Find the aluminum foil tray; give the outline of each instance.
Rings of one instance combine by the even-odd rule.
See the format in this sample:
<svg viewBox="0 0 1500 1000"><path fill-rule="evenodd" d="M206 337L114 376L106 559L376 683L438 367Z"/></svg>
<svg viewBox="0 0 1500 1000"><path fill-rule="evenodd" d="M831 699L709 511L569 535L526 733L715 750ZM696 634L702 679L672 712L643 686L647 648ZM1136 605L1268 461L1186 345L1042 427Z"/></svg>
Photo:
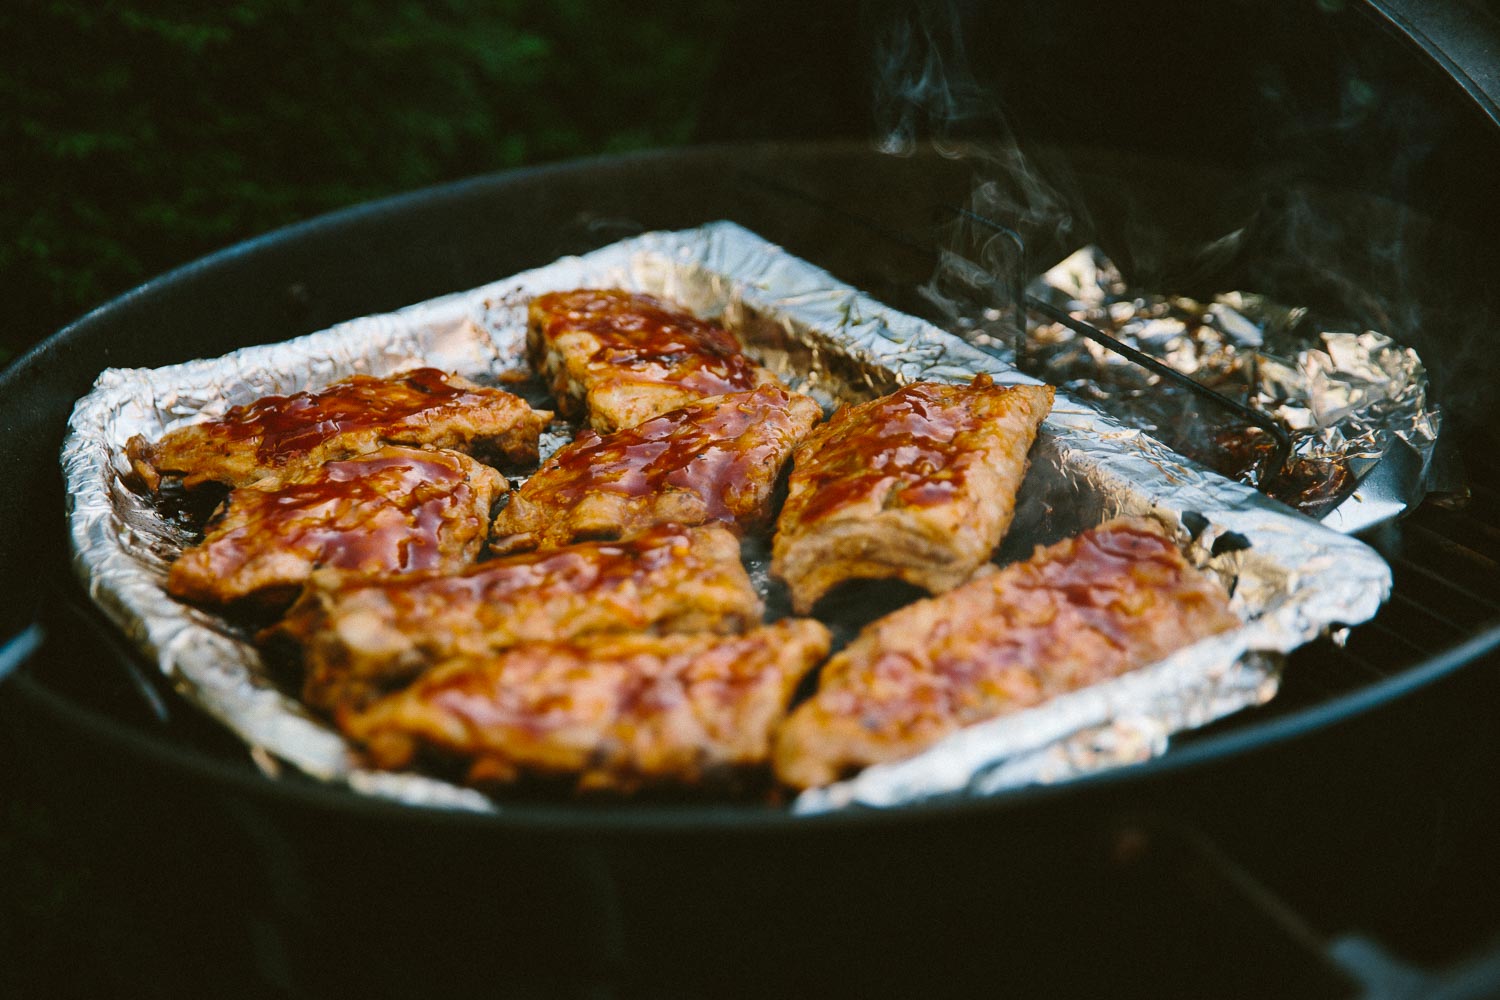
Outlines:
<svg viewBox="0 0 1500 1000"><path fill-rule="evenodd" d="M701 315L722 317L760 361L829 408L916 380L965 381L984 371L1003 384L1034 381L996 358L925 322L896 312L731 222L716 222L685 231L650 233L486 285L281 343L158 369L109 369L74 409L62 455L75 568L92 598L185 696L240 735L268 774L290 765L310 776L415 804L502 812L505 802L430 777L368 770L344 739L280 687L244 634L213 614L176 602L163 589L167 567L186 542L184 530L126 484L125 441L138 432L153 440L172 428L263 396L314 388L354 373L386 374L423 364L492 383L524 372L525 305L534 293L578 287L616 286L670 297ZM1033 708L965 729L908 761L871 767L850 780L802 793L790 807L801 814L860 806L892 806L944 796L979 795L1137 761L1165 751L1170 735L1268 700L1276 691L1283 654L1330 629L1366 621L1390 592L1390 570L1372 549L1174 454L1150 437L1060 393L1034 449L1014 524L996 559L1004 563L1119 514L1152 515L1176 532L1191 560L1225 582L1244 627L1203 641L1156 664ZM750 570L774 618L789 612L784 592L769 576L765 554L747 549ZM855 612L839 611L829 623L843 640L864 623Z"/></svg>

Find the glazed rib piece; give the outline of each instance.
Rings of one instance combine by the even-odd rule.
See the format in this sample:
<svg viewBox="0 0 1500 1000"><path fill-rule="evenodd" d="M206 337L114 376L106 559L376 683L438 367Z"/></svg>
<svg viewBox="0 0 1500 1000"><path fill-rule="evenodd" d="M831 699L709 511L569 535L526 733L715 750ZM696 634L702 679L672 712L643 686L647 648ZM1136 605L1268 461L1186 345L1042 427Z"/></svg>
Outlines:
<svg viewBox="0 0 1500 1000"><path fill-rule="evenodd" d="M824 668L817 693L794 712L777 736L775 770L782 783L801 788L824 785L867 765L909 757L960 727L1022 709L1149 664L1200 639L1239 625L1222 586L1190 565L1154 520L1121 518L1039 551L1028 561L1014 564L934 598L919 601L872 623Z"/></svg>
<svg viewBox="0 0 1500 1000"><path fill-rule="evenodd" d="M470 760L469 781L508 784L524 775L575 776L578 790L608 789L627 793L644 785L696 785L724 774L766 765L775 729L799 680L827 654L830 635L820 623L809 619L787 619L742 635L598 636L575 641L526 644L489 657L456 659L432 669L406 690L375 703L366 711L341 713L340 724L384 768L404 768L424 749Z"/></svg>
<svg viewBox="0 0 1500 1000"><path fill-rule="evenodd" d="M300 648L305 673L304 698L324 710L344 702L361 702L386 689L404 684L428 665L454 656L484 654L527 641L561 640L601 631L736 632L760 620L762 605L740 561L738 540L723 528L663 526L624 543L597 542L481 563L458 575L363 585L315 578L282 622L266 632L263 639L293 642Z"/></svg>
<svg viewBox="0 0 1500 1000"><path fill-rule="evenodd" d="M127 443L127 455L136 474L153 491L164 474L181 475L188 489L208 481L241 487L272 476L294 477L323 463L373 451L386 443L446 448L517 463L536 460L538 434L552 417L547 411L534 411L518 396L428 367L385 378L356 375L316 391L268 397L229 410L223 417L172 430L154 444L137 435Z"/></svg>
<svg viewBox="0 0 1500 1000"><path fill-rule="evenodd" d="M915 382L887 396L841 410L797 446L788 493L773 546L773 573L789 584L796 612L806 614L820 597L842 581L857 578L898 578L937 594L961 584L986 562L1008 528L1037 429L1052 405L1052 388L1044 386L997 387L983 374L967 386Z"/></svg>
<svg viewBox="0 0 1500 1000"><path fill-rule="evenodd" d="M287 478L270 479L233 490L206 526L204 542L184 552L172 565L166 582L170 594L198 602L225 605L248 599L263 606L284 605L319 567L347 579L369 580L421 572L455 572L474 561L486 537L492 502L509 488L501 474L457 452L388 446L355 458L332 462Z"/></svg>
<svg viewBox="0 0 1500 1000"><path fill-rule="evenodd" d="M528 308L528 347L534 367L544 374L565 416L587 419L593 428L606 433L641 422L702 397L752 389L764 384L782 385L772 374L745 357L735 337L718 324L704 321L661 299L616 289L582 289L537 295Z"/></svg>
<svg viewBox="0 0 1500 1000"><path fill-rule="evenodd" d="M494 521L492 548L498 552L553 547L588 538L623 538L660 523L700 524L718 521L738 531L766 522L774 484L795 443L821 418L821 409L811 398L772 387L708 398L604 437L585 428L572 443L555 453L514 495Z"/></svg>

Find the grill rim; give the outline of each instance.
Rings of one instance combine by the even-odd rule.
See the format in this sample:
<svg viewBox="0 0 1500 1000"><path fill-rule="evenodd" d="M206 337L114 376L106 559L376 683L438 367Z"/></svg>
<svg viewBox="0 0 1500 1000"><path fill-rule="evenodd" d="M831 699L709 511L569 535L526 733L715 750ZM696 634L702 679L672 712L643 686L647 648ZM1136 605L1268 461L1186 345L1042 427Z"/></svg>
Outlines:
<svg viewBox="0 0 1500 1000"><path fill-rule="evenodd" d="M1394 702L1466 667L1483 665L1485 657L1500 647L1499 621L1461 641L1404 667L1401 671L1321 702L1224 732L1205 735L1149 761L1047 785L1028 786L991 797L916 804L897 809L848 811L803 817L782 809L736 803L680 804L641 803L595 804L506 803L499 814L481 814L392 802L302 778L274 779L243 765L218 759L192 744L151 734L97 709L77 703L27 674L26 664L9 678L8 689L55 721L179 773L219 780L249 795L291 804L339 809L423 824L510 828L539 832L675 833L823 831L963 817L993 816L1062 796L1082 796L1188 770L1309 736ZM141 284L84 315L26 353L0 375L0 395L23 398L28 378L49 366L66 368L69 349L98 321L139 298L161 294L200 275L228 267L260 250L332 234L352 224L426 210L443 202L459 203L518 184L616 167L638 168L658 162L711 161L763 143L735 143L602 156L479 176L361 204L286 226L198 259ZM798 143L798 147L816 151L821 143ZM45 644L30 660L46 656Z"/></svg>
<svg viewBox="0 0 1500 1000"><path fill-rule="evenodd" d="M1486 668L1486 658L1500 648L1500 623L1398 674L1321 704L1223 733L1207 736L1151 760L1050 784L1026 786L986 798L917 803L887 810L846 810L802 817L783 809L732 803L687 805L506 803L501 812L491 814L399 803L302 778L278 779L215 758L197 748L147 734L103 712L76 703L25 674L25 664L10 679L10 688L54 719L177 773L216 779L254 797L264 796L293 805L335 808L426 825L491 828L497 825L538 833L603 832L619 834L757 832L777 833L798 829L824 831L1001 814L1062 796L1083 795L1207 767L1221 761L1283 746L1376 711L1465 668Z"/></svg>

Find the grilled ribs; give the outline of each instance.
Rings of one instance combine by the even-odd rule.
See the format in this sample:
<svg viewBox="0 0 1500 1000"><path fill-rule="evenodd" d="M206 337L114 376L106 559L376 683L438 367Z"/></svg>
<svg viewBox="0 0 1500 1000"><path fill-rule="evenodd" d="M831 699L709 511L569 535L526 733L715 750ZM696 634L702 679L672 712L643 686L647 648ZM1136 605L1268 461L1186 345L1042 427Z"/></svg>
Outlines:
<svg viewBox="0 0 1500 1000"><path fill-rule="evenodd" d="M960 727L1025 708L1157 661L1179 648L1239 624L1219 583L1192 567L1154 520L1118 519L1038 551L1032 557L933 598L924 599L873 622L825 666L816 695L798 707L778 733L775 755L776 776L785 784L803 788L826 784L867 765L910 757Z"/></svg>
<svg viewBox="0 0 1500 1000"><path fill-rule="evenodd" d="M581 538L625 538L658 523L697 524L719 522L740 532L769 520L772 489L793 447L822 416L818 404L808 397L770 386L701 400L604 437L587 428L543 464L494 519L492 549L500 553L563 545Z"/></svg>
<svg viewBox="0 0 1500 1000"><path fill-rule="evenodd" d="M376 702L365 710L340 712L339 723L384 768L402 768L424 749L470 761L468 780L482 784L512 783L524 775L562 776L575 780L578 790L632 791L644 785L712 783L718 775L766 765L774 731L799 680L827 654L830 635L820 623L807 619L788 619L741 635L596 636L567 642L531 643L488 656L453 660L433 668L406 690Z"/></svg>
<svg viewBox="0 0 1500 1000"><path fill-rule="evenodd" d="M304 698L314 706L329 710L342 703L359 703L384 690L404 684L430 664L456 656L485 654L527 641L561 640L603 631L734 632L760 621L762 605L740 561L738 540L722 527L662 526L624 542L593 542L481 563L457 575L375 584L354 584L315 577L283 621L262 635L268 641L293 642L300 650L305 673Z"/></svg>
<svg viewBox="0 0 1500 1000"><path fill-rule="evenodd" d="M552 414L531 409L521 398L501 390L479 386L461 377L428 367L385 378L356 375L316 391L268 397L229 410L224 416L173 430L152 444L137 434L127 444L127 455L137 476L154 492L164 474L180 475L188 489L209 481L240 487L274 476L295 477L329 461L367 453L387 443L445 448L516 463L536 460L538 435Z"/></svg>
<svg viewBox="0 0 1500 1000"><path fill-rule="evenodd" d="M422 572L454 572L473 562L486 538L492 502L509 488L499 473L457 452L388 446L365 455L232 490L206 527L204 542L185 551L171 566L166 584L170 594L201 603L227 605L248 600L263 606L286 605L317 568L346 580L369 580Z"/></svg>
<svg viewBox="0 0 1500 1000"><path fill-rule="evenodd" d="M528 348L534 367L545 376L565 417L586 418L594 429L606 433L639 423L700 398L753 389L761 385L782 385L772 374L745 357L736 338L720 325L699 319L660 299L617 289L582 289L537 295L528 308Z"/></svg>
<svg viewBox="0 0 1500 1000"><path fill-rule="evenodd" d="M855 578L898 578L937 594L965 582L987 561L1012 520L1016 495L1027 467L1027 453L1052 403L1052 388L1039 386L997 387L982 374L967 386L917 382L886 396L841 410L806 437L794 452L794 468L773 545L773 573L788 583L797 613L807 613L821 596L843 581Z"/></svg>

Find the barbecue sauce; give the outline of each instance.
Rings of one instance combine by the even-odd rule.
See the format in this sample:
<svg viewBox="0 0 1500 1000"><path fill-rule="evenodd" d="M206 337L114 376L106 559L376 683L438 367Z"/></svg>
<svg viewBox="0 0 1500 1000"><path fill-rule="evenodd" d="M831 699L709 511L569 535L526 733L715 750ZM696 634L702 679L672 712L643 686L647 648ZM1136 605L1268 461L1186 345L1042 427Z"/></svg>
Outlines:
<svg viewBox="0 0 1500 1000"><path fill-rule="evenodd" d="M613 727L649 727L652 718L688 702L691 693L706 703L734 705L759 681L767 650L765 636L672 636L648 639L631 635L607 635L584 639L524 645L439 672L419 682L412 695L462 719L470 732L511 727L533 737L570 727L597 727L602 738Z"/></svg>
<svg viewBox="0 0 1500 1000"><path fill-rule="evenodd" d="M864 728L894 741L942 731L1026 707L1124 673L1164 656L1182 645L1237 624L1220 589L1187 565L1172 541L1158 532L1124 521L1093 529L994 575L897 614L868 630L869 654L854 646L830 665L824 687L815 698L819 715L856 718ZM926 627L926 634L915 640L905 630Z"/></svg>
<svg viewBox="0 0 1500 1000"><path fill-rule="evenodd" d="M756 513L800 427L789 412L790 394L778 388L764 387L673 410L629 429L602 436L591 430L581 431L573 443L557 452L522 489L522 496L533 495L549 507L566 511L594 492L639 499L675 492L691 494L702 503L706 521L733 522Z"/></svg>
<svg viewBox="0 0 1500 1000"><path fill-rule="evenodd" d="M430 615L437 608L504 608L520 594L546 599L574 596L608 600L614 592L633 592L676 565L695 567L704 573L711 572L712 553L707 559L695 551L691 534L681 527L667 526L651 530L627 542L587 542L561 549L517 555L478 564L459 574L378 585L398 617L416 619Z"/></svg>
<svg viewBox="0 0 1500 1000"><path fill-rule="evenodd" d="M438 570L443 564L442 533L469 508L473 494L467 471L456 456L405 448L387 448L367 456L324 464L314 479L279 486L271 490L243 489L231 493L225 506L206 527L210 571L225 577L273 551L303 556L321 567L385 576ZM222 534L218 530L232 512L246 522Z"/></svg>
<svg viewBox="0 0 1500 1000"><path fill-rule="evenodd" d="M1005 393L986 376L978 376L970 387L917 382L885 397L839 411L799 452L796 476L804 488L796 515L802 523L811 523L861 499L883 497L883 507L931 507L950 501L966 484L967 457L972 451L964 436L984 426L984 415L976 404L982 395Z"/></svg>
<svg viewBox="0 0 1500 1000"><path fill-rule="evenodd" d="M590 334L597 344L587 363L595 384L655 382L675 384L707 396L749 389L757 385L757 367L744 355L735 337L720 325L704 321L651 296L614 289L587 289L545 294L533 300L529 313L548 342L571 332Z"/></svg>
<svg viewBox="0 0 1500 1000"><path fill-rule="evenodd" d="M301 392L288 396L269 396L231 410L215 424L226 438L233 441L255 440L258 461L274 466L311 450L340 434L388 427L438 407L480 405L493 390L481 390L450 384L448 375L438 369L422 368L389 379L358 374L315 392Z"/></svg>

